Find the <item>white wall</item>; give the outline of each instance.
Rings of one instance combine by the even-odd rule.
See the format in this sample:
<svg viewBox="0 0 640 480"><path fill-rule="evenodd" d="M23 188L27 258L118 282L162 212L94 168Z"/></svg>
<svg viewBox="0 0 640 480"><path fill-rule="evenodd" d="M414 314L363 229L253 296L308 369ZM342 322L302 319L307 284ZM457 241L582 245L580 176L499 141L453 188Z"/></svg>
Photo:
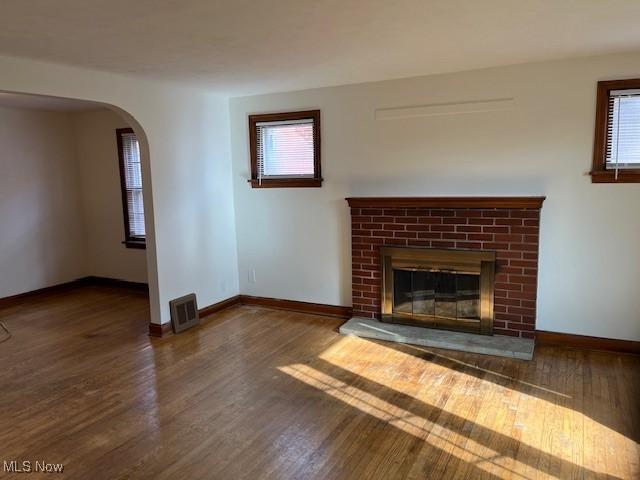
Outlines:
<svg viewBox="0 0 640 480"><path fill-rule="evenodd" d="M72 113L76 152L76 163L79 174L80 200L83 222L83 233L85 245L85 269L90 275L145 283L147 279L146 254L145 250L128 248L122 243L124 239L124 225L117 144L115 129L129 127L122 117L110 110Z"/></svg>
<svg viewBox="0 0 640 480"><path fill-rule="evenodd" d="M83 257L84 253L82 222L78 215L79 194L72 123L69 114L0 107L0 298L38 289L78 278L84 275Z"/></svg>
<svg viewBox="0 0 640 480"><path fill-rule="evenodd" d="M633 340L640 339L640 184L592 185L586 172L590 170L597 80L640 76L640 54L632 54L558 62L524 65L453 74L234 99L230 101L236 220L238 240L240 290L246 294L350 306L351 286L349 213L344 196L508 195L547 195L542 214L537 329ZM322 109L322 171L325 181L321 189L251 189L247 181L249 170L247 114L314 108ZM375 121L374 110L380 108L503 98L515 97L515 107L512 111ZM248 270L255 269L257 283L248 282Z"/></svg>
<svg viewBox="0 0 640 480"><path fill-rule="evenodd" d="M195 292L201 305L209 305L238 293L237 259L229 147L228 102L203 91L96 71L0 56L0 91L41 94L103 102L121 109L141 140L142 151L148 274L152 322L164 323L169 321L168 301L189 292Z"/></svg>
<svg viewBox="0 0 640 480"><path fill-rule="evenodd" d="M146 256L144 250L127 249L122 243L124 237L123 216L117 147L115 129L129 126L124 120L110 109L79 113L52 112L43 110L0 107L0 225L0 298L62 283L91 275L146 283Z"/></svg>

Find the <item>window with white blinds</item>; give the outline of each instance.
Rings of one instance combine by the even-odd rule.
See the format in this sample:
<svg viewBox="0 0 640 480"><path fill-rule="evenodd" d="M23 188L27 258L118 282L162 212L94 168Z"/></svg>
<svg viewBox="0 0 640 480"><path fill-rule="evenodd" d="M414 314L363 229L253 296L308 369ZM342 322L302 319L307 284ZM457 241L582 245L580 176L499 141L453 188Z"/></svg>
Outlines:
<svg viewBox="0 0 640 480"><path fill-rule="evenodd" d="M320 186L319 118L319 111L314 111L282 113L250 116L252 175L251 183L255 187L319 186Z"/></svg>
<svg viewBox="0 0 640 480"><path fill-rule="evenodd" d="M260 122L256 125L257 133L258 174L260 178L304 177L313 178L314 174L313 122L312 118L303 120L276 122Z"/></svg>
<svg viewBox="0 0 640 480"><path fill-rule="evenodd" d="M640 183L640 79L629 79L625 80L617 80L599 81L597 85L596 114L592 168L590 174L592 183Z"/></svg>
<svg viewBox="0 0 640 480"><path fill-rule="evenodd" d="M132 129L117 129L120 164L120 168L124 218L126 239L124 243L133 242L143 242L145 238L144 211L143 195L142 190L142 180L139 144L135 134Z"/></svg>
<svg viewBox="0 0 640 480"><path fill-rule="evenodd" d="M612 90L609 94L606 149L606 169L640 169L640 89L629 89L627 90Z"/></svg>

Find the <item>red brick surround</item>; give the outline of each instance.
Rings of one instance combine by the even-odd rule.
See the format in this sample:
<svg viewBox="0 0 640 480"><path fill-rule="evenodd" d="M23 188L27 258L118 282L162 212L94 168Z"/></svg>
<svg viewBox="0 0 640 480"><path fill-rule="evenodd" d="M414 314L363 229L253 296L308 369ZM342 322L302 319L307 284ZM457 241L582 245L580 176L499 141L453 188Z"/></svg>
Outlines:
<svg viewBox="0 0 640 480"><path fill-rule="evenodd" d="M352 227L352 269L353 315L372 318L380 316L381 271L379 250L381 246L397 246L483 250L495 251L497 257L494 306L494 333L533 338L535 329L540 210L544 197L456 197L452 198L432 197L406 199L405 198L372 198L350 198Z"/></svg>

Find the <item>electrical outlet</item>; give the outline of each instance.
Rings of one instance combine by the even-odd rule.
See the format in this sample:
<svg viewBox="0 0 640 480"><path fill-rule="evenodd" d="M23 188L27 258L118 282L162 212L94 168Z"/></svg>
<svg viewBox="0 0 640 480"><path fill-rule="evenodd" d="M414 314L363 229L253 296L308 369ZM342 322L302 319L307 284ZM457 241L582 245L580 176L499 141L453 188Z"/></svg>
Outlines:
<svg viewBox="0 0 640 480"><path fill-rule="evenodd" d="M256 283L256 273L255 269L250 269L248 272L248 279L249 283Z"/></svg>

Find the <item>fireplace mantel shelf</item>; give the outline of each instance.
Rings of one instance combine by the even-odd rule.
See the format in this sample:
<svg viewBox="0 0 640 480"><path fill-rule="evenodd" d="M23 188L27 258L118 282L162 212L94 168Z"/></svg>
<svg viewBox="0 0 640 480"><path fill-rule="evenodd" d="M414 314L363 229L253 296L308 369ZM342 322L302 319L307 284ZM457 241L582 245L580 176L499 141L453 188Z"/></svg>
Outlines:
<svg viewBox="0 0 640 480"><path fill-rule="evenodd" d="M489 197L474 196L442 197L434 196L436 197L348 197L346 199L350 207L361 208L450 208L454 209L459 208L524 209L541 209L542 204L546 197L542 196L525 196L509 197L505 196Z"/></svg>

